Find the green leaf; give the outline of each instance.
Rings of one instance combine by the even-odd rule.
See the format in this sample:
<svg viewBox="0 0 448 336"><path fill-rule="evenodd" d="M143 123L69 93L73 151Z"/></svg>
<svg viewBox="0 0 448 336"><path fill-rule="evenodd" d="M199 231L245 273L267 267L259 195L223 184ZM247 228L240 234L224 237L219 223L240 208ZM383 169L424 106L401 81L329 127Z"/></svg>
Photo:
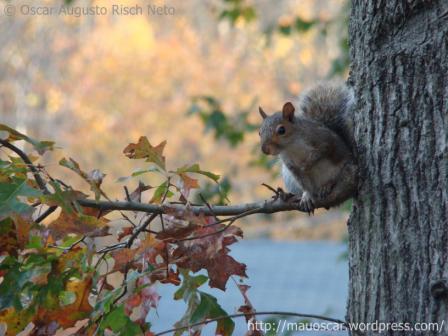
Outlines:
<svg viewBox="0 0 448 336"><path fill-rule="evenodd" d="M5 218L14 213L19 214L27 213L33 211L33 208L27 204L22 202L18 198L19 196L30 197L37 197L43 195L40 191L29 186L26 180L24 179L13 178L10 183L0 183L0 219Z"/></svg>
<svg viewBox="0 0 448 336"><path fill-rule="evenodd" d="M167 198L168 198L173 196L174 194L170 191L168 189L168 183L166 180L165 182L158 186L154 192L153 196L150 201L150 203L159 203L161 202L163 197L165 194L166 192Z"/></svg>
<svg viewBox="0 0 448 336"><path fill-rule="evenodd" d="M9 157L11 161L12 162L0 160L0 176L8 177L12 177L13 176L21 178L25 178L28 171L26 164L19 158L13 157L11 156Z"/></svg>
<svg viewBox="0 0 448 336"><path fill-rule="evenodd" d="M70 213L74 212L73 206L74 202L78 200L87 196L80 192L71 189L67 190L62 190L60 184L54 181L50 181L49 183L52 187L54 191L51 195L41 195L40 199L42 203L46 203L49 205L56 205L61 207L65 212Z"/></svg>
<svg viewBox="0 0 448 336"><path fill-rule="evenodd" d="M197 291L195 290L208 281L208 277L204 275L192 276L188 275L188 270L181 269L181 273L184 279L181 286L174 294L174 300L178 300L182 299L188 303L189 298L192 293Z"/></svg>
<svg viewBox="0 0 448 336"><path fill-rule="evenodd" d="M245 5L243 1L225 1L230 7L221 12L219 16L220 20L224 19L228 19L233 26L240 18L247 22L253 21L256 17L256 13L255 9L251 6Z"/></svg>
<svg viewBox="0 0 448 336"><path fill-rule="evenodd" d="M19 294L21 292L21 288L26 280L23 275L20 269L20 264L15 258L11 257L7 257L0 265L0 270L6 270L6 272L3 276L3 280L0 284L0 310L13 306L18 309L22 309L22 305L20 301Z"/></svg>
<svg viewBox="0 0 448 336"><path fill-rule="evenodd" d="M220 175L215 174L207 171L201 170L199 164L194 164L190 166L187 165L180 168L178 168L175 172L178 174L191 172L189 173L195 173L203 175L211 179L216 182L218 182Z"/></svg>
<svg viewBox="0 0 448 336"><path fill-rule="evenodd" d="M177 300L183 299L183 301L187 303L187 309L183 316L173 326L177 328L182 328L174 333L174 336L179 336L183 334L183 332L188 329L183 327L190 325L189 324L190 319L193 313L197 308L200 302L200 297L197 288L199 287L209 279L205 275L191 276L190 277L189 270L180 268L180 272L183 278L182 285L180 289L174 294L174 299ZM203 327L201 326L191 328L191 332L199 331Z"/></svg>
<svg viewBox="0 0 448 336"><path fill-rule="evenodd" d="M26 244L26 248L34 248L38 249L43 248L42 238L39 236L31 236L27 245Z"/></svg>
<svg viewBox="0 0 448 336"><path fill-rule="evenodd" d="M83 175L79 165L77 162L70 158L68 161L66 158L62 158L59 162L60 165L65 167L75 172L80 175Z"/></svg>
<svg viewBox="0 0 448 336"><path fill-rule="evenodd" d="M280 25L278 28L279 32L284 35L290 35L291 33L291 25Z"/></svg>
<svg viewBox="0 0 448 336"><path fill-rule="evenodd" d="M120 305L110 312L102 321L100 325L100 329L104 330L110 328L114 332L124 336L128 336L141 335L143 334L139 326L135 323L131 321L129 317L125 313L124 306Z"/></svg>
<svg viewBox="0 0 448 336"><path fill-rule="evenodd" d="M120 305L109 313L104 319L101 324L101 326L103 329L107 328L111 328L113 332L117 332L121 330L126 325L128 317L126 316L123 305Z"/></svg>
<svg viewBox="0 0 448 336"><path fill-rule="evenodd" d="M59 300L61 305L63 306L73 304L76 300L76 295L74 292L66 291L61 291L59 294Z"/></svg>
<svg viewBox="0 0 448 336"><path fill-rule="evenodd" d="M64 249L68 248L74 244L75 242L79 241L80 237L81 236L75 235L68 235L62 239L62 243L58 245L59 248L63 248Z"/></svg>
<svg viewBox="0 0 448 336"><path fill-rule="evenodd" d="M205 126L205 132L213 129L215 138L219 139L223 138L229 142L232 147L234 147L243 141L245 132L256 129L248 123L247 118L248 114L247 112L235 114L230 120L223 112L220 102L216 98L209 96L196 96L192 98L192 105L187 113L190 114L197 113Z"/></svg>
<svg viewBox="0 0 448 336"><path fill-rule="evenodd" d="M204 292L199 291L200 295L200 302L196 309L193 313L190 319L190 323L195 323L203 321L207 319L211 319L225 316L229 316L222 308L218 303L216 298ZM216 333L224 336L232 334L234 329L235 325L231 318L229 317L217 321Z"/></svg>
<svg viewBox="0 0 448 336"><path fill-rule="evenodd" d="M308 21L303 19L299 17L296 17L294 25L297 32L305 32L312 28L316 23L316 21L314 20Z"/></svg>
<svg viewBox="0 0 448 336"><path fill-rule="evenodd" d="M139 169L133 172L130 176L126 176L120 177L117 179L117 182L125 182L129 180L133 177L136 177L147 173L151 173L155 172L164 175L164 173L161 169L156 166L152 167L148 168L150 169Z"/></svg>
<svg viewBox="0 0 448 336"><path fill-rule="evenodd" d="M228 198L228 195L232 188L231 182L228 177L223 177L219 183L208 182L201 188L200 192L196 195L195 200L196 204L202 202L204 199L210 203L220 205L224 205L230 202Z"/></svg>
<svg viewBox="0 0 448 336"><path fill-rule="evenodd" d="M23 140L33 145L37 152L42 155L43 154L48 150L53 150L54 142L50 141L38 141L31 138L6 125L2 124L0 124L0 131L4 131L9 133L9 138L8 136L7 141L12 141Z"/></svg>
<svg viewBox="0 0 448 336"><path fill-rule="evenodd" d="M94 317L99 317L99 315L106 315L110 313L112 306L113 308L113 303L118 296L122 294L122 288L117 288L115 289L110 291L106 293L102 299L97 302L96 303L94 311L95 311L93 318Z"/></svg>

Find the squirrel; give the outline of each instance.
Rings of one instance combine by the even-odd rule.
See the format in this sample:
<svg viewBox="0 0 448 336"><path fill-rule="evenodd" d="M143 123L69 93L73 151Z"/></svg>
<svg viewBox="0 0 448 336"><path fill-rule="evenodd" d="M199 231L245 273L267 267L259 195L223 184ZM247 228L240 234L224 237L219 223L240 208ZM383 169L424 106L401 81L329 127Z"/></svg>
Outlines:
<svg viewBox="0 0 448 336"><path fill-rule="evenodd" d="M286 189L291 194L286 194L279 188L283 195L289 199L293 195L300 197L299 210L314 214L314 209L321 207L328 209L356 195L358 174L357 164L355 159L352 120L348 114L354 100L352 91L344 84L325 82L319 84L304 92L299 98L299 110L296 114L294 106L291 102L285 103L281 111L268 116L260 106L259 112L263 119L260 129L261 147L264 154L278 156L282 166L282 176Z"/></svg>

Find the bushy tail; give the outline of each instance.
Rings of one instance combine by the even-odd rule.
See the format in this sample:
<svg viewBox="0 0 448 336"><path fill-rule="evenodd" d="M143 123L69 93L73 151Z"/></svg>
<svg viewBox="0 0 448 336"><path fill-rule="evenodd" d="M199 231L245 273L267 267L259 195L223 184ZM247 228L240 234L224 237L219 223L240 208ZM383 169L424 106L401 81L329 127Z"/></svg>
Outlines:
<svg viewBox="0 0 448 336"><path fill-rule="evenodd" d="M354 146L353 131L353 119L351 115L351 107L354 102L354 96L352 90L343 83L331 82L322 82L312 87L303 93L299 99L299 113L305 117L323 124L342 137L342 138L352 150Z"/></svg>

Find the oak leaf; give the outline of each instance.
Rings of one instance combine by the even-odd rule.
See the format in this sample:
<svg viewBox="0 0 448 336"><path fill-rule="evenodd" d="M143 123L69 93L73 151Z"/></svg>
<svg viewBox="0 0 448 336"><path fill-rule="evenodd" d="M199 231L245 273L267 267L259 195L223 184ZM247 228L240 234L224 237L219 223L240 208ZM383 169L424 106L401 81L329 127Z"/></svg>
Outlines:
<svg viewBox="0 0 448 336"><path fill-rule="evenodd" d="M38 141L27 136L8 126L4 124L0 124L0 131L7 133L7 137L3 137L1 138L9 142L20 140L23 140L31 144L38 153L42 155L48 150L53 150L54 142L50 141Z"/></svg>
<svg viewBox="0 0 448 336"><path fill-rule="evenodd" d="M208 235L208 236L191 240L186 240L178 242L178 246L173 253L174 262L178 267L191 269L194 273L202 269L206 269L210 279L209 286L218 288L224 291L227 282L230 276L235 275L246 277L246 265L238 262L227 253L231 250L227 247L237 241L237 237L242 237L242 233L241 229L232 226L221 232L216 232L224 228L223 224L197 229L194 235L198 237Z"/></svg>
<svg viewBox="0 0 448 336"><path fill-rule="evenodd" d="M137 249L135 249L123 248L112 252L111 255L114 260L114 266L112 270L112 272L116 271L125 272L127 268L129 268L133 262L135 258L137 253Z"/></svg>
<svg viewBox="0 0 448 336"><path fill-rule="evenodd" d="M161 142L158 146L152 146L146 137L142 136L136 144L131 143L122 151L128 158L133 159L146 159L146 162L150 162L156 164L165 171L165 158L163 155L163 151L166 144L166 141Z"/></svg>
<svg viewBox="0 0 448 336"><path fill-rule="evenodd" d="M183 197L188 198L189 195L191 190L199 188L199 184L197 179L194 179L190 177L185 173L180 173L179 175L181 179L181 191Z"/></svg>

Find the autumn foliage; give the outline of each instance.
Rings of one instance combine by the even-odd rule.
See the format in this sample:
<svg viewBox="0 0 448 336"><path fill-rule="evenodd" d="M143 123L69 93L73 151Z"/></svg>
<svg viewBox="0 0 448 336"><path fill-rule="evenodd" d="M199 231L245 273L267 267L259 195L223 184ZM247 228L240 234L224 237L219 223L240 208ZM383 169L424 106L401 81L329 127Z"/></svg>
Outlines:
<svg viewBox="0 0 448 336"><path fill-rule="evenodd" d="M129 159L146 161L146 169L133 174L129 179L156 174L163 177L163 183L153 187L140 182L134 190L126 189L124 200L166 205L166 214L143 214L135 212L110 212L81 206L79 202L84 199L111 200L101 188L106 175L98 170L86 171L72 158L60 160L59 164L75 173L90 187L90 196L73 188L55 176L51 176L40 162L42 154L55 148L53 143L34 140L5 125L0 125L2 152L0 164L0 322L7 335L15 335L24 330L37 335L101 335L110 332L122 335L155 335L147 318L149 310L156 308L160 299L154 284L173 284L179 287L173 299L186 301L186 312L174 326L179 329L174 333L180 335L191 325L208 319L219 318L216 323L216 334L231 335L235 324L215 299L202 288L206 284L224 291L229 280L233 276L246 277L246 266L229 255L229 247L244 236L240 228L223 223L214 216L195 214L186 207L186 211L170 210L170 204L179 202L188 205L194 190L200 187L199 177L218 182L219 176L201 169L198 164L189 164L176 169L166 167L166 161L163 153L166 141L154 147L145 136L124 148L124 153ZM252 309L246 295L247 286L238 284L243 296L241 310L250 316ZM115 213L119 213L122 225L118 227L109 217ZM188 329L199 334L203 325L195 325ZM113 283L109 278L114 275L123 280ZM29 148L27 154L19 148Z"/></svg>

